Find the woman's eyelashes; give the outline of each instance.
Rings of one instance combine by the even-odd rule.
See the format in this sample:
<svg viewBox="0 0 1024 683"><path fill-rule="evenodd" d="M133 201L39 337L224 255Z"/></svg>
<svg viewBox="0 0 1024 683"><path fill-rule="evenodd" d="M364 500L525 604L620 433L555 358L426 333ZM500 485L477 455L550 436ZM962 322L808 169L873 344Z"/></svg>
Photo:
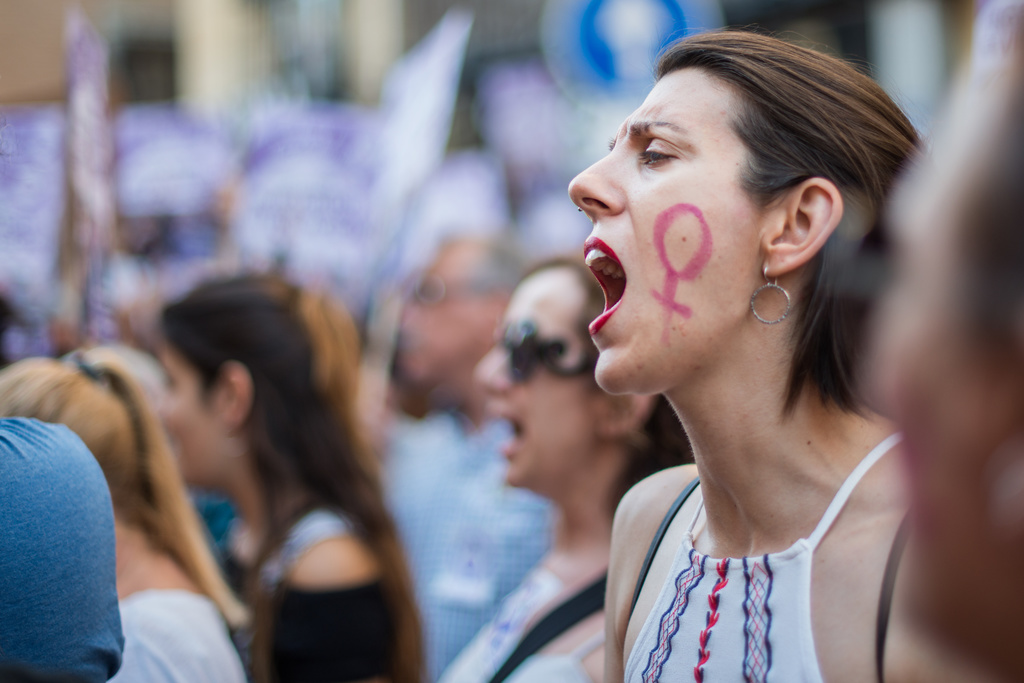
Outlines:
<svg viewBox="0 0 1024 683"><path fill-rule="evenodd" d="M639 153L639 158L642 164L646 166L652 166L672 158L668 155L648 148Z"/></svg>

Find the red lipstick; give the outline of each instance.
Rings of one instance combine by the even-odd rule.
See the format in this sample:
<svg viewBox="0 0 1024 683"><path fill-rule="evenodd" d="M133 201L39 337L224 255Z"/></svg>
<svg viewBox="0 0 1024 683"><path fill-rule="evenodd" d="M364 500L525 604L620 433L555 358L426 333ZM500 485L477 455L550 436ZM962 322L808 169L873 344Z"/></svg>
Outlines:
<svg viewBox="0 0 1024 683"><path fill-rule="evenodd" d="M607 322L620 304L623 296L626 284L625 272L616 254L606 243L595 237L590 237L585 241L584 252L586 263L600 284L605 295L605 311L590 324L589 331L592 336L597 334Z"/></svg>

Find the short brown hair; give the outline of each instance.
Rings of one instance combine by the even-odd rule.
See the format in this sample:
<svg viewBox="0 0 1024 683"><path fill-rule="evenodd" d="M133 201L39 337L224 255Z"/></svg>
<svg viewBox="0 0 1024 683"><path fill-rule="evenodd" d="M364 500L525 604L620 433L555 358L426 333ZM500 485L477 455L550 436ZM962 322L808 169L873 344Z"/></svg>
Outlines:
<svg viewBox="0 0 1024 683"><path fill-rule="evenodd" d="M731 123L750 155L740 181L749 194L765 206L788 190L815 176L832 181L843 195L848 207L844 222L811 264L811 273L797 299L795 345L786 408L792 408L806 384L815 387L823 401L848 411L858 411L862 402L856 390L855 376L865 309L861 303L844 294L838 285L843 277L843 241L850 252L850 234L857 242L865 233L878 240L880 211L894 180L918 146L918 135L904 114L877 83L842 60L768 36L746 31L727 30L691 36L670 46L659 59L657 78L684 68L697 68L732 87L743 106ZM864 225L849 225L859 219Z"/></svg>

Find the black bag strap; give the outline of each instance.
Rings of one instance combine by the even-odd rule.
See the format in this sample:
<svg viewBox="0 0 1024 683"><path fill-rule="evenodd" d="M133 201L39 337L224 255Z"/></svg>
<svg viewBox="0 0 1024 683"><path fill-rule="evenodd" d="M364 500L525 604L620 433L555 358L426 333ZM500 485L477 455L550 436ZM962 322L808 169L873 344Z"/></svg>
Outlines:
<svg viewBox="0 0 1024 683"><path fill-rule="evenodd" d="M877 618L876 641L876 668L879 683L884 683L884 660L889 620L897 572L908 538L909 524L906 515L898 527L887 561L884 574Z"/></svg>
<svg viewBox="0 0 1024 683"><path fill-rule="evenodd" d="M605 602L605 594L607 579L607 572L597 580L562 603L537 623L522 639L508 658L490 680L489 683L501 683L530 656L537 652L556 637L587 617L603 609Z"/></svg>
<svg viewBox="0 0 1024 683"><path fill-rule="evenodd" d="M695 477L682 491L672 504L663 519L652 540L642 565L635 587L629 611L631 617L639 598L641 591L651 567L652 562L669 527L683 505L699 484L699 477Z"/></svg>

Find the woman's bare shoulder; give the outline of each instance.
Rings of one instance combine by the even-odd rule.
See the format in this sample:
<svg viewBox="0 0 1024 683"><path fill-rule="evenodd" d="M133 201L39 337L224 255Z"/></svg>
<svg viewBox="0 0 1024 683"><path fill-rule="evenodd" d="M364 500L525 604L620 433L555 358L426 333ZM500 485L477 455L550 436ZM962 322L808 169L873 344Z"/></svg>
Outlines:
<svg viewBox="0 0 1024 683"><path fill-rule="evenodd" d="M650 537L660 524L671 505L681 492L697 475L696 465L682 465L663 470L651 475L634 485L625 495L616 510L614 526L614 533L621 541L646 543L650 541Z"/></svg>
<svg viewBox="0 0 1024 683"><path fill-rule="evenodd" d="M690 464L663 470L650 476L633 486L622 499L615 515L606 602L607 637L605 651L605 680L622 680L625 637L630 618L632 597L644 558L655 533L672 504L681 492L697 475L696 467Z"/></svg>
<svg viewBox="0 0 1024 683"><path fill-rule="evenodd" d="M295 589L320 591L341 589L366 584L378 578L380 573L379 563L371 550L364 541L353 535L347 535L328 538L317 543L304 552L297 560L286 578L287 585Z"/></svg>

